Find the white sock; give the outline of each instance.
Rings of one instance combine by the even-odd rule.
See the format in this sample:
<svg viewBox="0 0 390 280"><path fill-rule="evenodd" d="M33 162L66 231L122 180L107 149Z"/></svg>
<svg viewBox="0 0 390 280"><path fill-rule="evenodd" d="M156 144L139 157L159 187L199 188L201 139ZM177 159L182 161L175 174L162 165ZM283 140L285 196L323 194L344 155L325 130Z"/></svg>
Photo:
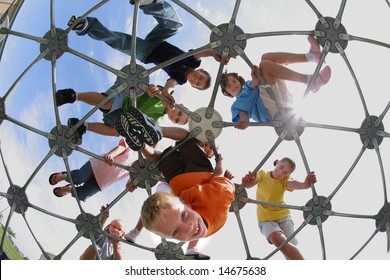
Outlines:
<svg viewBox="0 0 390 280"><path fill-rule="evenodd" d="M308 62L315 62L315 55L313 53L309 52L305 54L306 58Z"/></svg>

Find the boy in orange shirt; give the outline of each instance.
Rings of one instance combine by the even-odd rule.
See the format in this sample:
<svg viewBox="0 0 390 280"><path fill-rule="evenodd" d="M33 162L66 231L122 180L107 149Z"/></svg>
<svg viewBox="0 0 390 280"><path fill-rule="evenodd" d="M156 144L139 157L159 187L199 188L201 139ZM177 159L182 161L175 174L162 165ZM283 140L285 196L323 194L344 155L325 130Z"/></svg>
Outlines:
<svg viewBox="0 0 390 280"><path fill-rule="evenodd" d="M216 156L216 165L214 169L211 163L200 146L198 140L194 139L190 139L162 160L158 166L167 181L172 189L173 195L165 193L156 193L151 196L144 202L141 212L141 218L145 228L165 238L172 238L181 241L186 241L197 240L201 238L210 236L219 230L226 222L230 205L234 199L235 185L230 181L233 177L229 171L223 173L221 154ZM148 147L143 152L145 156L148 160L154 161L163 156L171 147L161 153Z"/></svg>

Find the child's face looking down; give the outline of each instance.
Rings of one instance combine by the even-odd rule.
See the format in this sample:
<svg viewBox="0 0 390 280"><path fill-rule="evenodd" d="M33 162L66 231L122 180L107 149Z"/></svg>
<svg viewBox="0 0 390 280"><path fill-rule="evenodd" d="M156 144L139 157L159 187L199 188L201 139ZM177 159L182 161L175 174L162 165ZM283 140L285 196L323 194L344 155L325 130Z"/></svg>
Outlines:
<svg viewBox="0 0 390 280"><path fill-rule="evenodd" d="M109 233L114 236L119 237L121 237L120 238L124 236L124 232L125 232L123 224L119 221L117 220L115 220L111 222L108 228Z"/></svg>
<svg viewBox="0 0 390 280"><path fill-rule="evenodd" d="M161 221L157 226L156 230L167 238L172 238L181 241L186 241L195 240L201 238L205 236L207 232L207 228L201 216L195 211L191 208L189 204L183 202L176 198L170 200L166 209L165 213L161 215Z"/></svg>
<svg viewBox="0 0 390 280"><path fill-rule="evenodd" d="M226 79L225 86L226 87L225 91L229 94L235 97L241 92L242 88L241 84L240 84L239 80L230 75L228 75Z"/></svg>
<svg viewBox="0 0 390 280"><path fill-rule="evenodd" d="M278 179L283 179L290 175L292 172L292 166L287 162L282 161L278 161L278 162L275 167L271 174L273 178Z"/></svg>
<svg viewBox="0 0 390 280"><path fill-rule="evenodd" d="M198 70L196 70L191 72L190 72L187 77L187 79L191 86L200 90L205 89L206 85L208 82L209 77L205 74L202 72Z"/></svg>

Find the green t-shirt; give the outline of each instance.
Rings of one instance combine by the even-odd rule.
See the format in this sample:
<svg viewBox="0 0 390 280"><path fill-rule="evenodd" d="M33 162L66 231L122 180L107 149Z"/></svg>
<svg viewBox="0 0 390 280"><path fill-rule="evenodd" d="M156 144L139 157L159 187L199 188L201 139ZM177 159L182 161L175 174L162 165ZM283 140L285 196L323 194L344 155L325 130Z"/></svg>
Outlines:
<svg viewBox="0 0 390 280"><path fill-rule="evenodd" d="M165 107L158 98L153 98L149 96L147 92L144 92L143 94L137 97L136 101L136 105L137 109L138 109L146 115L151 118L156 122L166 114L165 111ZM124 97L123 106L123 110L126 111L126 110L130 104L130 97L126 96Z"/></svg>

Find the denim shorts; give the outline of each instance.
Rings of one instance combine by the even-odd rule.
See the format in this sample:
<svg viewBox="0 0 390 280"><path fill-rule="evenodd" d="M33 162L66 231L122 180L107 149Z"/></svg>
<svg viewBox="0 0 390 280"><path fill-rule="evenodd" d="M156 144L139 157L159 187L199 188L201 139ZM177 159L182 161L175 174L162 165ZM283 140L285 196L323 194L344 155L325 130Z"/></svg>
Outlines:
<svg viewBox="0 0 390 280"><path fill-rule="evenodd" d="M112 127L115 127L117 122L119 119L123 111L122 109L123 103L123 94L120 93L110 99L111 103L112 104L110 109L108 110L100 108L99 110L104 113L103 114L103 122L108 125ZM104 93L100 93L104 96L108 96L110 94L111 90L111 89L110 89Z"/></svg>
<svg viewBox="0 0 390 280"><path fill-rule="evenodd" d="M258 223L259 228L261 233L265 236L267 240L271 233L278 231L282 232L287 238L293 234L295 230L294 229L294 224L290 215L277 220L273 221L263 221L259 220ZM294 237L289 241L293 244L296 245L298 244L298 240Z"/></svg>

